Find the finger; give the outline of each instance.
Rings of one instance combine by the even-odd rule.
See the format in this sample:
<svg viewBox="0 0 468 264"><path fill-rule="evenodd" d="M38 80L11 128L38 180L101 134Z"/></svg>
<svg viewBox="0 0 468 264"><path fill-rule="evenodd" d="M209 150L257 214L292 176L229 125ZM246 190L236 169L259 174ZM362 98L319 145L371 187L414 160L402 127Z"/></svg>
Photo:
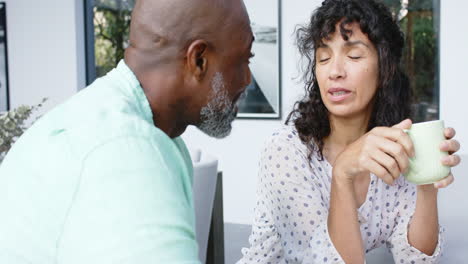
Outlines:
<svg viewBox="0 0 468 264"><path fill-rule="evenodd" d="M457 152L460 148L460 143L456 140L453 139L449 140L444 140L440 145L440 150L442 151L446 151L450 153L452 153Z"/></svg>
<svg viewBox="0 0 468 264"><path fill-rule="evenodd" d="M450 173L448 176L441 180L435 183L434 182L434 187L437 188L444 188L453 183L454 181L454 176Z"/></svg>
<svg viewBox="0 0 468 264"><path fill-rule="evenodd" d="M461 161L461 160L460 156L456 155L450 155L443 157L441 161L443 165L453 167L458 165Z"/></svg>
<svg viewBox="0 0 468 264"><path fill-rule="evenodd" d="M388 139L392 141L396 142L404 147L405 151L409 157L413 157L415 152L413 143L409 135L405 133L402 129L398 128L379 127L374 130L373 133L377 134L377 135Z"/></svg>
<svg viewBox="0 0 468 264"><path fill-rule="evenodd" d="M405 129L409 129L411 127L412 123L413 122L409 119L406 119L397 124L391 127L394 127L392 128Z"/></svg>
<svg viewBox="0 0 468 264"><path fill-rule="evenodd" d="M401 171L398 164L396 160L386 153L379 150L372 154L372 158L380 165L386 169L388 173L392 176L393 179L397 179L400 175Z"/></svg>
<svg viewBox="0 0 468 264"><path fill-rule="evenodd" d="M444 129L444 134L447 139L449 139L453 138L456 134L456 132L454 128L449 127Z"/></svg>
<svg viewBox="0 0 468 264"><path fill-rule="evenodd" d="M407 153L403 147L403 146L397 143L387 139L383 139L377 143L380 150L381 150L389 155L397 162L400 172L403 172L407 170L409 166L409 158Z"/></svg>
<svg viewBox="0 0 468 264"><path fill-rule="evenodd" d="M394 181L393 177L391 176L387 170L374 160L373 159L369 159L366 165L366 169L381 179L386 183L389 185L392 185Z"/></svg>

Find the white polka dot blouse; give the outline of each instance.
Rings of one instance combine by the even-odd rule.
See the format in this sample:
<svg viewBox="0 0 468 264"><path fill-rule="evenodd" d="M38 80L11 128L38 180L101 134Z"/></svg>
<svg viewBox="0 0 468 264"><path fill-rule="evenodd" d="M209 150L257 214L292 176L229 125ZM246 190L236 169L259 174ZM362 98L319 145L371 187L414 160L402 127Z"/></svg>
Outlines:
<svg viewBox="0 0 468 264"><path fill-rule="evenodd" d="M251 247L242 249L243 257L237 264L266 263L344 263L329 237L327 223L332 172L332 167L325 159L321 160L317 155L313 155L311 161L308 160L308 149L300 140L293 126L285 126L273 134L266 144L261 156L257 188L257 201L255 209L255 216L249 241ZM390 250L396 263L439 263L442 253L442 228L440 228L438 244L433 256L426 255L410 245L407 239L408 226L415 209L416 197L416 186L406 181L404 177L400 177L394 186L388 185L372 173L366 200L358 210L360 228L366 253L378 247L385 246Z"/></svg>

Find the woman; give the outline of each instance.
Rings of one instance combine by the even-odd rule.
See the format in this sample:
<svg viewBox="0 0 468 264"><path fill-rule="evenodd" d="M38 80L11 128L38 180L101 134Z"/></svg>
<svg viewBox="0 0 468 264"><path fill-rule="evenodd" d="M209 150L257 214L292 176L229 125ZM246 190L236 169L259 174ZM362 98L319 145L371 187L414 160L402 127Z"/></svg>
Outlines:
<svg viewBox="0 0 468 264"><path fill-rule="evenodd" d="M258 198L249 249L243 249L243 257L238 263L365 263L365 253L375 248L385 245L390 249L396 263L439 263L442 250L442 230L439 226L437 212L437 191L453 182L453 176L449 175L435 184L416 186L399 176L408 168L408 159L415 154L412 142L402 130L412 127L409 118L410 90L407 78L399 68L403 45L403 35L388 9L381 3L371 0L326 0L314 13L309 24L298 30L298 44L301 54L307 59L308 67L305 76L307 92L305 98L297 103L287 122L295 125L286 127L273 134L262 154L258 188ZM452 153L459 150L459 143L452 139L456 132L449 127L445 132L447 140L441 144L441 149L453 154L440 162L449 166L456 166L461 159Z"/></svg>

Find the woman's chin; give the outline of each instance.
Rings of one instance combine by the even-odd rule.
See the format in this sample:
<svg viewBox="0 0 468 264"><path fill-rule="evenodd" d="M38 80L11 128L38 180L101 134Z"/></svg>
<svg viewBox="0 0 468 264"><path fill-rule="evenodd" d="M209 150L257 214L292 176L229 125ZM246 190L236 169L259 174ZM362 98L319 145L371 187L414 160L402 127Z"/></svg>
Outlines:
<svg viewBox="0 0 468 264"><path fill-rule="evenodd" d="M342 118L351 118L359 116L359 111L357 111L354 109L352 109L348 106L340 106L336 107L333 107L329 109L329 111L330 115L335 117Z"/></svg>

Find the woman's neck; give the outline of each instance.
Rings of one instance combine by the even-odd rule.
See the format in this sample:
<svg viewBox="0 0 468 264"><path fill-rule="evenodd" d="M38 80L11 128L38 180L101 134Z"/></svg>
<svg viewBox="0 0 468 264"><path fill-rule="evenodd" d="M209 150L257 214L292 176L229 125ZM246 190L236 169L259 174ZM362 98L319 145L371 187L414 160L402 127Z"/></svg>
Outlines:
<svg viewBox="0 0 468 264"><path fill-rule="evenodd" d="M331 115L329 116L330 124L330 135L324 139L324 149L323 151L324 155L331 164L334 164L335 159L337 155L343 151L348 145L355 141L367 132L369 122L370 118L370 114L353 117L339 117Z"/></svg>

